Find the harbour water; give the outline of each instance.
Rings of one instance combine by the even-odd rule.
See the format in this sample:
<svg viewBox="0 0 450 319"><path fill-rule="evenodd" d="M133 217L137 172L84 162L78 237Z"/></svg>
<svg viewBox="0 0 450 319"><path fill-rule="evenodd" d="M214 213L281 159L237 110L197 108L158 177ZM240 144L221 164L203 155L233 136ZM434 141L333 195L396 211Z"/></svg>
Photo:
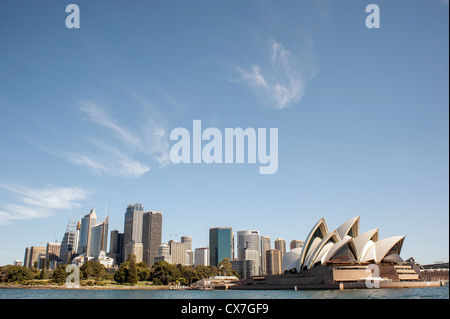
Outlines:
<svg viewBox="0 0 450 319"><path fill-rule="evenodd" d="M0 289L0 299L183 299L187 300L192 299L449 299L449 285L439 287L413 288L383 289L360 289L338 290L233 290L226 291L222 290L209 291L193 290L115 290L111 289L103 290L75 289Z"/></svg>

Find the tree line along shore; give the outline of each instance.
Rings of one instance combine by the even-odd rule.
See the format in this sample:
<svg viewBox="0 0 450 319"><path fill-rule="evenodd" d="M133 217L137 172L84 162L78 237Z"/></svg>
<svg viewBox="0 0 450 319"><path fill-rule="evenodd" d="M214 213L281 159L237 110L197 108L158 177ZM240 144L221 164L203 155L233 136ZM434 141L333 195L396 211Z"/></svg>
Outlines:
<svg viewBox="0 0 450 319"><path fill-rule="evenodd" d="M35 267L28 268L24 266L8 265L0 266L0 288L66 288L68 284L78 283L79 288L94 289L170 289L174 287L185 286L187 287L199 280L213 276L234 276L239 277L234 269L231 269L231 262L226 258L216 266L211 266L197 265L196 267L181 264L175 265L169 263L165 261L156 261L152 267L148 267L145 262L136 262L136 256L130 255L126 261L122 263L115 272L110 272L101 263L94 261L85 262L79 269L79 278L74 278L74 274L72 270L66 269L68 265L64 264L58 265L55 270L51 270L44 266L40 270Z"/></svg>

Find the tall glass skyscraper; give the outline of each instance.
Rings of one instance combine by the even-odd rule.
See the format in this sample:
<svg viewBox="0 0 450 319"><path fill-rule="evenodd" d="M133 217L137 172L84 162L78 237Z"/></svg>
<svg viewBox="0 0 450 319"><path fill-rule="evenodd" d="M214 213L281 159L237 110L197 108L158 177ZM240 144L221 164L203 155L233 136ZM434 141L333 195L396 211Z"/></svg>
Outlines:
<svg viewBox="0 0 450 319"><path fill-rule="evenodd" d="M84 252L87 256L91 256L90 247L91 249L91 238L92 232L91 234L92 227L96 224L97 218L97 216L95 212L95 208L93 208L90 213L84 216L81 221L80 232L80 236L78 250L78 254L83 254Z"/></svg>
<svg viewBox="0 0 450 319"><path fill-rule="evenodd" d="M108 228L109 220L109 216L107 216L104 220L97 224L92 227L91 234L92 238L91 241L90 256L97 258L101 251L105 251L106 253L107 247Z"/></svg>
<svg viewBox="0 0 450 319"><path fill-rule="evenodd" d="M143 213L144 209L142 204L133 204L128 205L125 213L124 228L124 236L123 243L124 247L123 251L125 252L125 248L127 244L134 243L142 243L143 218ZM127 257L128 256L124 256L123 260L126 261ZM137 256L137 258L142 260L142 256Z"/></svg>
<svg viewBox="0 0 450 319"><path fill-rule="evenodd" d="M232 231L232 227L219 227L215 228L210 228L209 233L210 259L210 265L215 266L225 258L229 258L230 262L233 260L234 250L234 240Z"/></svg>
<svg viewBox="0 0 450 319"><path fill-rule="evenodd" d="M254 275L259 275L261 272L261 267L260 244L259 231L255 230L246 230L242 231L237 231L237 254L238 260L254 260L254 266L255 268L253 272Z"/></svg>
<svg viewBox="0 0 450 319"><path fill-rule="evenodd" d="M154 259L158 254L158 248L161 244L162 236L162 213L155 211L151 211L143 213L143 228L142 232L143 254L143 260L150 268L154 263Z"/></svg>

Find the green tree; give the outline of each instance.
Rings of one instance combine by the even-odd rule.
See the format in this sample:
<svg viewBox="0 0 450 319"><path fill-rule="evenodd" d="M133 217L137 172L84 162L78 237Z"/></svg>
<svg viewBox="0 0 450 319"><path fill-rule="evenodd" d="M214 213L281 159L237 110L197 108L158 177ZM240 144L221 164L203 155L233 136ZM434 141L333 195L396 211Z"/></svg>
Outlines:
<svg viewBox="0 0 450 319"><path fill-rule="evenodd" d="M233 269L232 270L232 265L229 259L230 258L225 258L217 265L218 273L219 275L224 276L234 276L238 277L237 271Z"/></svg>
<svg viewBox="0 0 450 319"><path fill-rule="evenodd" d="M195 269L199 278L200 279L218 275L218 271L216 267L212 266L198 265L195 268Z"/></svg>
<svg viewBox="0 0 450 319"><path fill-rule="evenodd" d="M137 269L138 277L139 281L145 281L149 279L151 271L145 262L141 262L137 264Z"/></svg>
<svg viewBox="0 0 450 319"><path fill-rule="evenodd" d="M33 275L31 270L26 267L22 266L14 266L10 265L9 267L8 265L8 281L13 282L20 282L33 279Z"/></svg>
<svg viewBox="0 0 450 319"><path fill-rule="evenodd" d="M137 284L137 283L139 279L138 272L138 268L136 262L136 256L134 255L129 255L127 261L123 263L119 266L119 270L117 271L116 272L114 276L114 280L119 283L129 283L133 285Z"/></svg>
<svg viewBox="0 0 450 319"><path fill-rule="evenodd" d="M179 281L181 274L179 270L173 265L165 261L158 261L153 265L151 274L150 279L154 284L159 285L167 285Z"/></svg>
<svg viewBox="0 0 450 319"><path fill-rule="evenodd" d="M136 257L135 255L130 255L128 259L129 264L128 281L129 283L133 285L137 284L138 280L139 280L137 268Z"/></svg>
<svg viewBox="0 0 450 319"><path fill-rule="evenodd" d="M99 279L103 279L105 278L107 274L106 269L101 263L94 261L86 261L80 268L80 277L84 279L93 278Z"/></svg>
<svg viewBox="0 0 450 319"><path fill-rule="evenodd" d="M65 265L58 265L52 275L52 281L56 282L57 283L64 283L68 275L66 272L66 267L67 265L63 264Z"/></svg>
<svg viewBox="0 0 450 319"><path fill-rule="evenodd" d="M178 267L177 268L180 272L180 284L188 286L195 282L199 280L200 278L196 270L191 266L184 266L180 264L176 266Z"/></svg>

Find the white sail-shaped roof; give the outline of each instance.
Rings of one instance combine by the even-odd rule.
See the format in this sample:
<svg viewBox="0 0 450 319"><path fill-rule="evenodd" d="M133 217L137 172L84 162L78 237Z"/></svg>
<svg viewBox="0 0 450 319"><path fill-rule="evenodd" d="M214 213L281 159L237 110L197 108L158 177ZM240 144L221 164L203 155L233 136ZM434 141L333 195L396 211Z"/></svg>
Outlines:
<svg viewBox="0 0 450 319"><path fill-rule="evenodd" d="M300 272L307 254L312 250L312 245L316 246L318 243L317 239L321 240L323 238L327 235L328 235L328 227L327 227L325 219L322 217L314 226L311 230L306 240L305 241L301 254L296 266L297 272Z"/></svg>
<svg viewBox="0 0 450 319"><path fill-rule="evenodd" d="M296 268L296 266L301 254L301 248L295 248L288 252L284 254L284 255L282 259L282 272Z"/></svg>
<svg viewBox="0 0 450 319"><path fill-rule="evenodd" d="M334 244L340 241L339 234L335 231L333 231L323 238L314 250L310 250L303 264L303 269L305 266L308 270L309 269L314 265L316 259L319 255L322 249L326 248L327 249L331 248L332 245L328 245L329 243Z"/></svg>
<svg viewBox="0 0 450 319"><path fill-rule="evenodd" d="M357 256L357 260L363 260L365 255L370 247L376 242L378 241L379 235L379 230L380 229L376 228L367 231L359 235L355 238L354 237L354 241L356 248Z"/></svg>
<svg viewBox="0 0 450 319"><path fill-rule="evenodd" d="M332 259L339 250L348 244L350 249L354 255L354 259L357 260L356 256L356 252L357 250L354 241L354 239L348 236L344 239L335 244L329 249L327 253L321 260L321 264L325 264Z"/></svg>
<svg viewBox="0 0 450 319"><path fill-rule="evenodd" d="M359 232L359 220L360 218L361 217L357 216L350 219L336 229L336 230L339 235L341 239L343 239L347 236L354 238L358 236Z"/></svg>
<svg viewBox="0 0 450 319"><path fill-rule="evenodd" d="M379 240L373 244L371 248L367 252L362 260L362 261L367 262L373 261L377 263L381 262L386 256L389 251L395 246L397 245L397 251L399 255L405 236L395 236Z"/></svg>

